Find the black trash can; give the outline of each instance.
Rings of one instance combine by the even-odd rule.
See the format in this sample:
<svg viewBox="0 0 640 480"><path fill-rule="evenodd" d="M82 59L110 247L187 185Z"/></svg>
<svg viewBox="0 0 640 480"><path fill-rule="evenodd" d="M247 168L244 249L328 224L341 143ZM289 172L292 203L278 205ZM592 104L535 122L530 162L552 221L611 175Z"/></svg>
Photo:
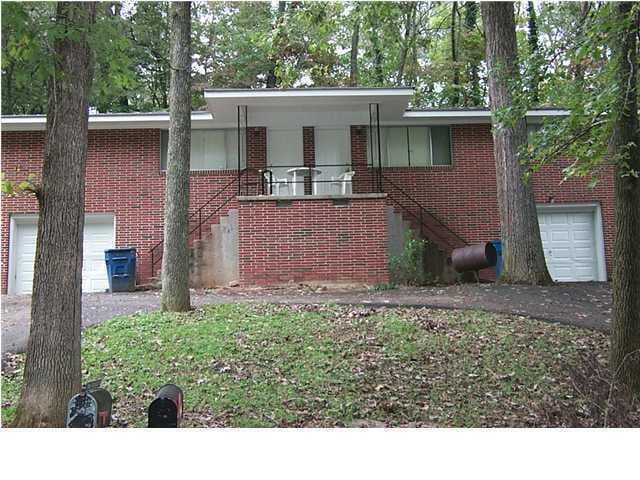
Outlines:
<svg viewBox="0 0 640 480"><path fill-rule="evenodd" d="M135 290L136 262L136 248L121 248L119 249L113 249L105 250L105 256L110 292L130 292Z"/></svg>

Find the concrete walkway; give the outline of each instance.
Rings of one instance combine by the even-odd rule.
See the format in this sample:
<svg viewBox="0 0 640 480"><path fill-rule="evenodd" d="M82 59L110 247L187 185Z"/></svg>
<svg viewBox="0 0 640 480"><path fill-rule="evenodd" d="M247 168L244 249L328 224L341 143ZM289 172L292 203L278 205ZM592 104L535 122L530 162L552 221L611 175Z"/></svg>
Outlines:
<svg viewBox="0 0 640 480"><path fill-rule="evenodd" d="M248 289L230 288L192 292L192 303L195 308L208 304L239 302L259 302L294 304L329 303L397 307L418 307L468 309L477 309L501 313L523 315L538 319L603 331L608 331L611 315L611 289L608 283L582 283L578 284L559 284L552 287L506 286L487 284L471 284L437 287L415 288L402 288L380 291L374 291L363 288L326 288L294 285L280 288ZM160 304L160 291L145 291L141 292L114 294L100 293L83 295L83 328L109 319L117 315L156 310ZM1 341L2 353L25 351L28 336L30 309L30 296L2 296Z"/></svg>

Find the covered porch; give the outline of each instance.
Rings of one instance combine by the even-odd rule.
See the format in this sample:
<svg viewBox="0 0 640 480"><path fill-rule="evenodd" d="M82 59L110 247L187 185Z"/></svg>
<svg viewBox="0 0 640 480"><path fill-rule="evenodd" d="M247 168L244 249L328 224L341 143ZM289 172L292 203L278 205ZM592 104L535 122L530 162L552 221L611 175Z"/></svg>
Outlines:
<svg viewBox="0 0 640 480"><path fill-rule="evenodd" d="M414 90L405 88L329 88L321 89L205 90L205 98L215 126L222 129L235 128L237 135L238 194L278 197L321 196L344 196L356 193L381 193L381 182L377 175L381 170L380 123L400 121ZM249 145L257 141L252 136L257 129L264 130L260 142L265 153L256 158Z"/></svg>

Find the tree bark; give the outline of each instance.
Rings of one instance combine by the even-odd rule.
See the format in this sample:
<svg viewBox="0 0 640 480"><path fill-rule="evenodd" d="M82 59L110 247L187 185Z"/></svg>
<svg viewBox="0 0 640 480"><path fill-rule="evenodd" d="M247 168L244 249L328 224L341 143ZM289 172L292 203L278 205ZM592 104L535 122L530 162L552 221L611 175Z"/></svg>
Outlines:
<svg viewBox="0 0 640 480"><path fill-rule="evenodd" d="M164 234L164 249L162 263L162 288L161 307L163 311L186 311L190 310L188 223L191 127L191 94L190 90L191 56L190 50L191 24L191 2L176 2L170 4L170 65L171 71L169 97L169 107L170 117L166 179Z"/></svg>
<svg viewBox="0 0 640 480"><path fill-rule="evenodd" d="M359 44L360 24L361 20L360 15L360 9L359 4L356 4L354 14L355 18L351 42L350 63L350 72L349 85L353 87L358 86L358 56Z"/></svg>
<svg viewBox="0 0 640 480"><path fill-rule="evenodd" d="M481 11L486 34L486 55L489 74L488 80L490 104L493 116L494 155L496 160L497 188L503 247L504 267L499 281L506 283L551 284L551 279L546 266L542 245L535 203L531 184L523 179L525 169L518 160L518 151L526 142L526 125L523 116L513 123L497 122L496 113L501 109L511 107L513 100L510 83L517 78L518 72L514 11L512 2L481 2Z"/></svg>
<svg viewBox="0 0 640 480"><path fill-rule="evenodd" d="M640 180L629 172L640 172L640 128L638 114L637 84L638 80L638 33L640 29L640 8L633 19L633 5L628 1L616 5L618 25L626 25L620 34L616 59L618 71L618 101L615 107L616 119L612 143L617 167L615 182L615 199L616 233L614 249L613 302L613 319L611 331L611 347L610 358L615 380L619 380L640 395Z"/></svg>
<svg viewBox="0 0 640 480"><path fill-rule="evenodd" d="M93 59L88 40L88 33L95 21L96 3L59 2L56 8L56 24L61 33L54 42L54 72L48 83L48 108L45 146L41 188L38 195L40 209L33 283L30 333L28 341L23 383L14 425L18 427L64 427L67 402L81 388L81 309L85 178L88 137L88 100L93 73Z"/></svg>

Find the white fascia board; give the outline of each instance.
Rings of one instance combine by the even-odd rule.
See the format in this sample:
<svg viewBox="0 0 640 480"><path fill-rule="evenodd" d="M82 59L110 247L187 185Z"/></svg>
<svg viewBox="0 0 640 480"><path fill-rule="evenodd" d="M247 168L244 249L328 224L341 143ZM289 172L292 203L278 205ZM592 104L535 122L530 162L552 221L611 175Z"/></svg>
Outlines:
<svg viewBox="0 0 640 480"><path fill-rule="evenodd" d="M298 98L329 97L368 97L410 96L414 94L414 90L410 88L384 89L377 88L371 89L361 88L363 89L311 89L289 90L260 89L250 90L204 90L204 99L254 99L277 98Z"/></svg>
<svg viewBox="0 0 640 480"><path fill-rule="evenodd" d="M486 123L491 121L491 110L441 110L413 111L409 110L404 112L403 116L403 120L438 122L445 123L447 122L459 124L468 123ZM529 110L526 114L526 118L534 122L539 121L546 117L552 117L567 116L570 111L559 109L542 109L540 110Z"/></svg>
<svg viewBox="0 0 640 480"><path fill-rule="evenodd" d="M169 124L169 113L144 113L142 114L98 114L89 116L89 130L104 129L143 129L168 128ZM26 115L24 116L4 116L0 118L0 124L3 131L37 131L46 129L46 115ZM193 112L191 116L192 124L193 128L203 128L209 126L208 124L213 121L213 116L208 112Z"/></svg>

